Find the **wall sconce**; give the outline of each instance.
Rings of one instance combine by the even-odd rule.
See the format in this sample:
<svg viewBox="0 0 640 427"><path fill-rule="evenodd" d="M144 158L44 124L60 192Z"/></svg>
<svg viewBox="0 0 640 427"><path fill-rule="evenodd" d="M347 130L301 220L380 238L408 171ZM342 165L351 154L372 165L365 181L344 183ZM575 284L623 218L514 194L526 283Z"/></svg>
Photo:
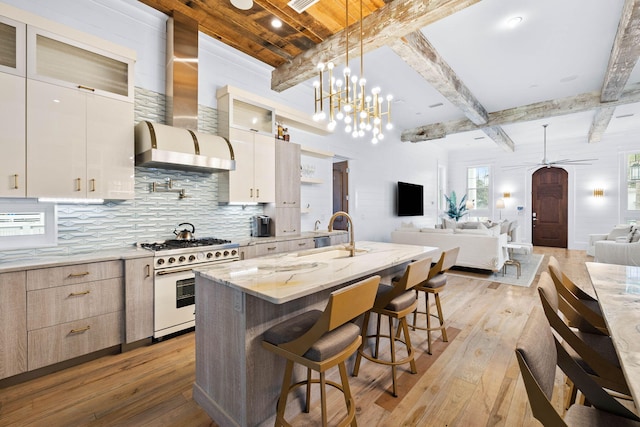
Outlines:
<svg viewBox="0 0 640 427"><path fill-rule="evenodd" d="M505 198L506 199L511 197L511 193L509 192L504 192L503 194L503 198Z"/></svg>
<svg viewBox="0 0 640 427"><path fill-rule="evenodd" d="M603 197L604 195L604 189L602 188L594 188L593 191L593 197Z"/></svg>

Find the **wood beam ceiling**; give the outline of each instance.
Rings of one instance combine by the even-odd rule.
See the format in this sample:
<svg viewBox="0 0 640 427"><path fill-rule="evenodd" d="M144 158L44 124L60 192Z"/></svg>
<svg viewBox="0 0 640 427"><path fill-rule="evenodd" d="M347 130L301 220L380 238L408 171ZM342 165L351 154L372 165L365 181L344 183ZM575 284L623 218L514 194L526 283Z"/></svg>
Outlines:
<svg viewBox="0 0 640 427"><path fill-rule="evenodd" d="M479 0L395 0L383 6L363 19L363 49L365 53L375 50L415 31L477 3ZM350 27L333 35L322 42L298 55L294 58L276 68L272 73L271 87L274 91L281 92L313 77L316 73L316 63L321 62L332 62L337 65L344 63L345 51L345 34L347 30L351 47L350 52L355 54L359 47L359 25L351 25Z"/></svg>
<svg viewBox="0 0 640 427"><path fill-rule="evenodd" d="M613 45L601 93L601 102L608 102L618 100L640 56L640 0L626 0L623 9L616 36ZM615 111L615 107L602 106L596 109L588 137L590 143L601 141L603 135L606 130Z"/></svg>
<svg viewBox="0 0 640 427"><path fill-rule="evenodd" d="M601 102L601 91L596 91L575 96L540 102L490 113L487 125L477 125L466 119L427 125L403 131L401 135L401 141L418 142L443 138L448 135L475 130L483 130L488 127L520 123L551 117L590 111L600 107L613 107L640 102L640 84L634 84L631 88L624 90L618 100L605 103Z"/></svg>

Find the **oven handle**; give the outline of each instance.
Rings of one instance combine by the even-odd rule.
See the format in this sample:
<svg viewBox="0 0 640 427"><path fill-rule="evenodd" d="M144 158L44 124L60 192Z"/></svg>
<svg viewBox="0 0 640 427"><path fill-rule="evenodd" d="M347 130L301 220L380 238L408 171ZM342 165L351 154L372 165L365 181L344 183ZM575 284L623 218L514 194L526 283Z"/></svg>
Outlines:
<svg viewBox="0 0 640 427"><path fill-rule="evenodd" d="M194 268L185 268L181 269L168 271L160 271L155 274L159 276L162 275L167 275L171 274L185 272L190 271Z"/></svg>

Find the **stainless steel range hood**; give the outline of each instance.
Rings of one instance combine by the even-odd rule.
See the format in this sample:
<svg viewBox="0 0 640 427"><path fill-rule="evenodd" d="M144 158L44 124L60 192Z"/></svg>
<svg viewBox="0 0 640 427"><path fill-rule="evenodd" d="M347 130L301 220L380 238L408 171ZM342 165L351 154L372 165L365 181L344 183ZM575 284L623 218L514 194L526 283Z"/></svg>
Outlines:
<svg viewBox="0 0 640 427"><path fill-rule="evenodd" d="M166 112L166 125L142 121L135 126L135 164L141 166L209 172L222 172L236 169L232 145L224 137L197 132L198 124L198 22L175 10L167 23Z"/></svg>

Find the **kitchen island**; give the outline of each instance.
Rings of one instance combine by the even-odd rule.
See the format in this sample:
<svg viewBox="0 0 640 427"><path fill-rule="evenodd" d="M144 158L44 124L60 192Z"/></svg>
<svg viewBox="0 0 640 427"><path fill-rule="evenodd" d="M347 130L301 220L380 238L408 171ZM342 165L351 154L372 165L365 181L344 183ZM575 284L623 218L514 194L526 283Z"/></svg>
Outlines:
<svg viewBox="0 0 640 427"><path fill-rule="evenodd" d="M244 426L273 425L277 400L282 380L284 361L261 346L263 332L274 325L311 309L324 309L329 295L334 290L375 274L387 277L401 273L410 260L433 256L439 252L438 248L420 246L373 242L357 242L355 257L349 257L349 251L341 245L239 261L196 271L196 379L193 392L193 399L221 426ZM300 412L300 405L288 405L287 417ZM296 381L305 376L301 369L296 375Z"/></svg>

